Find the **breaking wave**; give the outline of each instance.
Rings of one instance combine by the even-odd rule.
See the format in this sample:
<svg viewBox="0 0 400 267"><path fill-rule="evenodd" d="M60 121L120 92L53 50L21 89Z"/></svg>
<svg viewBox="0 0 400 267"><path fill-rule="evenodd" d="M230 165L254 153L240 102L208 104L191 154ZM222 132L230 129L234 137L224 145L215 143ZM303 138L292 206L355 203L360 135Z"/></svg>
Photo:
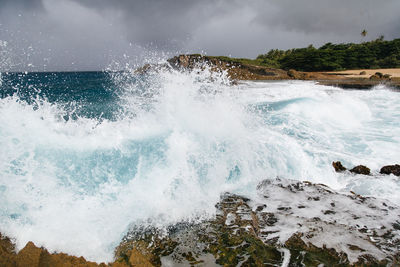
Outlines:
<svg viewBox="0 0 400 267"><path fill-rule="evenodd" d="M38 74L29 78L3 75L0 104L0 228L4 233L15 238L19 248L32 241L53 251L61 251L97 261L111 261L115 247L132 224L151 223L160 226L185 220L197 220L212 215L220 194L227 191L252 196L259 181L277 176L326 184L336 189L384 198L400 204L400 180L393 176L382 176L377 173L382 165L399 163L400 157L400 113L400 94L383 87L365 91L340 89L318 85L313 82L288 81L272 82L246 82L235 85L230 84L224 73L213 73L207 68L184 72L162 68L146 74L119 72L104 74L103 83L82 89L84 85L93 84L92 74ZM348 166L364 164L371 168L373 175L369 177L334 172L331 163L337 160ZM53 91L60 85L67 86L64 91ZM32 85L34 77L42 81ZM11 86L11 79L20 81ZM79 75L75 79L67 75Z"/></svg>

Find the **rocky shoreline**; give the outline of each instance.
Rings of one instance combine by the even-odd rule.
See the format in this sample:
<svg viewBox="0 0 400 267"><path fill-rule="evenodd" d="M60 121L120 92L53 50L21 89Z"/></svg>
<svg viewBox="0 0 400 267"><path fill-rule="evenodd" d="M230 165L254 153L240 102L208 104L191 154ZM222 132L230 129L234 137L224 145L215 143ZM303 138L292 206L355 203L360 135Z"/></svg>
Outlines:
<svg viewBox="0 0 400 267"><path fill-rule="evenodd" d="M221 196L221 200L216 206L217 214L214 219L195 225L190 224L173 227L164 236L153 230L146 231L136 229L129 233L121 244L124 249L119 250L117 256L128 264L133 260L128 250L134 248L146 256L147 262L155 266L187 266L191 265L208 266L317 266L321 264L327 266L395 266L400 263L399 214L399 207L372 198L368 198L353 194L340 194L323 185L278 178L262 182L257 188L258 196L254 199L228 193Z"/></svg>
<svg viewBox="0 0 400 267"><path fill-rule="evenodd" d="M161 229L149 226L137 225L130 230L115 249L114 261L110 263L97 263L88 261L82 257L71 256L60 252L51 253L46 248L38 247L32 242L28 242L24 248L17 252L12 239L0 233L0 266L97 266L106 267L159 266L400 266L400 207L390 202L370 197L365 197L352 192L337 192L325 185L278 178L264 180L257 186L257 194L252 199L228 192L221 195L220 200L215 206L217 215L207 220L192 222L183 222ZM182 55L169 60L169 64L174 68L194 69L205 63L214 71L225 71L232 80L314 80L322 84L337 86L345 88L364 89L383 83L400 89L400 82L389 78L377 77L370 79L347 78L338 74L333 74L310 72L287 71L226 61L217 58L197 55ZM370 169L362 164L348 169L339 162L333 162L333 166L337 172L347 172L364 175L370 175ZM391 175L400 176L400 164L382 166L379 172L383 175ZM147 65L137 71L144 72L150 70L153 66Z"/></svg>
<svg viewBox="0 0 400 267"><path fill-rule="evenodd" d="M304 80L315 81L320 84L339 87L345 89L369 89L380 84L384 84L394 89L400 90L400 78L384 74L377 72L373 75L365 77L365 75L360 75L360 77L348 77L349 75L340 73L324 72L304 72L293 70L286 71L281 69L277 69L260 66L245 64L222 59L218 57L206 56L195 54L191 55L182 55L176 56L168 60L171 66L177 68L192 69L206 64L210 66L212 70L219 71L226 71L229 78L233 80Z"/></svg>
<svg viewBox="0 0 400 267"><path fill-rule="evenodd" d="M194 223L182 222L161 230L153 227L137 226L132 228L115 250L115 261L109 264L89 262L82 257L75 257L60 253L50 253L44 248L38 248L31 241L17 253L12 242L8 237L0 236L0 266L110 266L114 267L133 266L322 266L400 266L400 207L386 201L358 195L354 193L339 193L322 184L276 178L262 181L257 188L257 194L253 199L230 193L223 194L216 206L216 216L208 220Z"/></svg>

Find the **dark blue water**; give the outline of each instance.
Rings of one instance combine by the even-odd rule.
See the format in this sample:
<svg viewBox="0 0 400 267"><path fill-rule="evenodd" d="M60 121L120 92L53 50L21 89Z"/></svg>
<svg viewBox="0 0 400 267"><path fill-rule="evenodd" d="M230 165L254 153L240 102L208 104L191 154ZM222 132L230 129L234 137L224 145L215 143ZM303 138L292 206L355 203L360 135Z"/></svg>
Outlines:
<svg viewBox="0 0 400 267"><path fill-rule="evenodd" d="M30 73L2 73L2 83L0 89L0 94L1 98L16 96L19 100L35 106L39 102L44 100L50 103L60 105L65 112L64 120L74 119L81 117L115 120L120 108L116 103L118 100L119 87L113 78L115 73L101 72L34 72Z"/></svg>

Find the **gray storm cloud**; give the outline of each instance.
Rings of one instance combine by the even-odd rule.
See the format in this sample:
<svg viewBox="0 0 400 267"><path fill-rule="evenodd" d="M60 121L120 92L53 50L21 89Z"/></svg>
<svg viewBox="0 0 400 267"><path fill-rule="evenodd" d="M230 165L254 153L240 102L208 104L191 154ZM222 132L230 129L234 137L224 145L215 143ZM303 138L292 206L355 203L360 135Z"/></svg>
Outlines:
<svg viewBox="0 0 400 267"><path fill-rule="evenodd" d="M400 1L396 0L375 1L365 0L303 0L299 1L283 0L251 0L245 1L233 0L138 0L134 1L124 0L0 0L0 40L7 43L7 50L13 64L9 66L0 66L0 69L39 70L91 70L104 69L112 62L123 62L128 58L140 62L155 55L169 55L188 52L200 52L216 55L228 55L240 57L254 57L273 48L285 49L313 44L317 46L327 42L358 42L362 40L360 33L365 28L368 32L367 41L384 34L387 40L400 37L400 17L396 14L400 7Z"/></svg>

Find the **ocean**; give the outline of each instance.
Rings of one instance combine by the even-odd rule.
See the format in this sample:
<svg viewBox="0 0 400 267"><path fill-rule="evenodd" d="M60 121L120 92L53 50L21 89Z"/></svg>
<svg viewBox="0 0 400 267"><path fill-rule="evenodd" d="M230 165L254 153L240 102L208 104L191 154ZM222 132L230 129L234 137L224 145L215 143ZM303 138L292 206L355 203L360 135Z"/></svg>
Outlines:
<svg viewBox="0 0 400 267"><path fill-rule="evenodd" d="M400 205L400 179L396 176L379 174L380 167L400 162L400 93L381 85L369 90L348 90L320 85L311 81L268 81L231 83L225 73L212 73L207 67L190 72L166 69L145 73L135 73L130 71L100 72L0 73L0 231L15 239L17 247L22 248L29 240L52 251L61 251L95 261L111 261L114 249L126 233L133 225L151 225L162 227L183 221L195 221L211 217L215 212L214 206L225 191L250 197L255 194L257 184L264 180L279 177L325 184L341 192L353 191L360 195L377 197ZM334 172L332 161L341 161L347 168L362 164L371 168L372 175L368 176Z"/></svg>

